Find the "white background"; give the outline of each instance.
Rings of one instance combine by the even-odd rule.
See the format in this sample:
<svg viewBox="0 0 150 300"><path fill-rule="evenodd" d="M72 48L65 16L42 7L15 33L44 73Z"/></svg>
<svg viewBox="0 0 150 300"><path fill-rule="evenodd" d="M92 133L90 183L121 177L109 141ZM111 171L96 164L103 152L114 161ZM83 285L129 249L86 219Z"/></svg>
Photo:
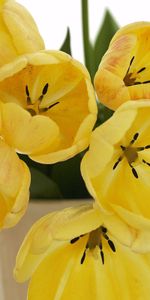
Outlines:
<svg viewBox="0 0 150 300"><path fill-rule="evenodd" d="M24 5L32 14L44 39L47 49L59 49L64 39L68 25L70 28L71 32L72 52L74 57L82 62L83 62L82 36L81 21L81 5L80 0L18 0L19 3ZM105 8L109 8L111 12L116 19L119 25L122 26L129 23L137 21L150 21L150 4L149 0L124 0L126 1L118 0L89 0L90 24L90 32L91 40L94 40L97 31L102 21L103 16Z"/></svg>

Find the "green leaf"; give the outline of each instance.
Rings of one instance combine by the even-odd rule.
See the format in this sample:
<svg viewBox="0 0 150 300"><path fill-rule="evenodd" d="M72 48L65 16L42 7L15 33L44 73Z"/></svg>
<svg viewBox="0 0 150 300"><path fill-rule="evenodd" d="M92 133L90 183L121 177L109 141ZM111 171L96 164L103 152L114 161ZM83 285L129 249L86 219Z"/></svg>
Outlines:
<svg viewBox="0 0 150 300"><path fill-rule="evenodd" d="M97 70L102 57L108 48L110 41L111 40L113 36L119 28L119 27L115 20L109 11L110 10L106 10L102 24L100 29L97 35L95 43L94 50L95 64L94 62L95 68L95 74Z"/></svg>
<svg viewBox="0 0 150 300"><path fill-rule="evenodd" d="M57 185L53 180L46 176L46 175L35 168L34 167L30 167L31 175L31 186L30 191L32 200L33 199L57 199L62 198L62 196L59 189Z"/></svg>
<svg viewBox="0 0 150 300"><path fill-rule="evenodd" d="M82 20L82 26L83 40L83 44L84 56L85 64L90 74L92 79L93 79L94 75L94 63L93 58L94 60L93 46L90 40L89 29L89 13L88 4L88 0L82 0L81 2Z"/></svg>
<svg viewBox="0 0 150 300"><path fill-rule="evenodd" d="M82 157L83 152L66 161L58 163L54 165L52 170L51 177L57 184L58 185L63 196L63 198L67 198L71 199L76 198L77 199L85 198L89 198L90 196L88 193L81 175L80 169L80 165Z"/></svg>
<svg viewBox="0 0 150 300"><path fill-rule="evenodd" d="M60 49L61 51L65 52L70 55L71 55L71 40L70 31L68 27L67 30L67 31L65 39Z"/></svg>
<svg viewBox="0 0 150 300"><path fill-rule="evenodd" d="M94 129L103 123L107 120L112 116L114 112L107 107L105 106L97 100L98 112L97 120L95 125Z"/></svg>

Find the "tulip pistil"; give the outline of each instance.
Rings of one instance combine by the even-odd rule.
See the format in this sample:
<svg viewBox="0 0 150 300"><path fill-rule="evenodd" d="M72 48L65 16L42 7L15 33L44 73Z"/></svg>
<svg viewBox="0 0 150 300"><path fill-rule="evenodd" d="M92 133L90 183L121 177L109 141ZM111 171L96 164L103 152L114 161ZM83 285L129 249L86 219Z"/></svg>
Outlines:
<svg viewBox="0 0 150 300"><path fill-rule="evenodd" d="M104 263L104 254L102 242L102 237L104 237L105 241L106 239L110 248L113 252L116 252L116 249L114 244L112 240L110 240L108 235L107 234L107 228L103 227L105 226L100 226L100 227L90 232L89 235L88 240L86 244L85 249L81 258L81 259L80 263L83 264L85 260L86 256L87 249L88 250L92 250L96 248L98 246L100 251L100 255L102 263L103 265ZM80 235L82 236L76 237L69 242L72 244L73 244L77 242L80 238L84 236L85 235Z"/></svg>
<svg viewBox="0 0 150 300"><path fill-rule="evenodd" d="M136 133L133 137L133 138L130 142L128 146L129 147L126 147L122 145L119 147L122 149L123 153L124 154L120 156L113 166L113 170L115 170L118 165L122 160L124 157L126 158L129 165L135 178L138 178L138 174L136 170L133 166L132 163L136 161L138 158L138 152L146 149L150 149L150 145L147 145L143 147L132 147L132 146L138 138L139 137L139 133ZM142 162L147 165L150 166L150 163L145 161L143 158Z"/></svg>

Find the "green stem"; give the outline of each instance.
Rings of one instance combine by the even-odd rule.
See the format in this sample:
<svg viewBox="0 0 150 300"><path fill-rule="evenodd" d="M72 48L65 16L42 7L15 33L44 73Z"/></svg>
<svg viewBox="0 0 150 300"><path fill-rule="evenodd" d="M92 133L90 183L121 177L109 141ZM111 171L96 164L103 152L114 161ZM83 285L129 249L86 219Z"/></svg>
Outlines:
<svg viewBox="0 0 150 300"><path fill-rule="evenodd" d="M84 54L85 64L89 71L91 75L91 77L93 77L93 73L92 58L92 47L90 42L89 31L89 22L88 5L88 0L81 0L82 10L82 26L83 40Z"/></svg>

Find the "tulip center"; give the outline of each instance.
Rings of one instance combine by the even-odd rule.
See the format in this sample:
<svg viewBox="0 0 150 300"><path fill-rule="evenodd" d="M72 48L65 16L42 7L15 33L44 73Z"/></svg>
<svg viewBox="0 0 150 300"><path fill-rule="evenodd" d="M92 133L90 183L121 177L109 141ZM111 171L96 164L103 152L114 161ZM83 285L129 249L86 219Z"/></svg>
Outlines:
<svg viewBox="0 0 150 300"><path fill-rule="evenodd" d="M138 158L138 152L148 149L150 149L150 145L148 145L141 147L133 147L131 146L135 143L139 136L139 133L135 133L135 134L127 147L120 145L120 147L123 153L122 154L118 159L113 166L113 170L115 170L118 165L123 159L124 157L126 158L129 165L135 178L138 178L138 174L133 164ZM146 161L143 158L142 162L147 165L150 166L150 163Z"/></svg>
<svg viewBox="0 0 150 300"><path fill-rule="evenodd" d="M124 154L129 164L133 163L134 162L135 162L138 157L138 154L136 148L130 147L131 146L127 147L124 151Z"/></svg>
<svg viewBox="0 0 150 300"><path fill-rule="evenodd" d="M103 227L105 226L100 226L100 227L90 232L88 237L88 241L87 241L85 249L81 258L81 264L83 264L86 257L87 250L91 251L97 247L99 248L100 255L102 263L103 265L104 263L104 254L102 242L102 236L106 241L107 239L108 244L110 248L113 252L116 252L116 249L114 244L107 234L107 228ZM80 238L84 236L85 235L81 235L81 236L75 238L70 241L71 243L72 244L73 244L79 240Z"/></svg>
<svg viewBox="0 0 150 300"><path fill-rule="evenodd" d="M123 80L125 84L125 86L130 86L142 84L146 84L150 83L150 80L141 81L141 73L143 73L146 69L146 67L143 67L141 68L137 71L131 72L131 67L135 58L135 56L133 56L129 64L129 66L125 76Z"/></svg>
<svg viewBox="0 0 150 300"><path fill-rule="evenodd" d="M38 99L37 98L34 102L31 98L29 90L28 85L26 85L25 90L25 91L27 98L27 104L26 108L28 112L31 112L29 113L33 116L36 115L41 114L47 111L51 108L59 103L60 102L56 102L49 106L44 108L43 107L41 108L40 106L42 101L44 97L47 93L48 91L49 85L50 84L46 83L43 88L42 92Z"/></svg>

